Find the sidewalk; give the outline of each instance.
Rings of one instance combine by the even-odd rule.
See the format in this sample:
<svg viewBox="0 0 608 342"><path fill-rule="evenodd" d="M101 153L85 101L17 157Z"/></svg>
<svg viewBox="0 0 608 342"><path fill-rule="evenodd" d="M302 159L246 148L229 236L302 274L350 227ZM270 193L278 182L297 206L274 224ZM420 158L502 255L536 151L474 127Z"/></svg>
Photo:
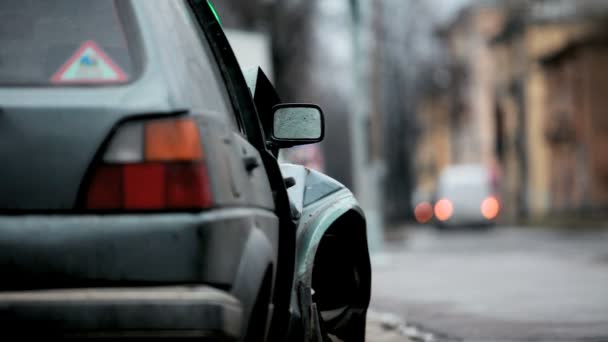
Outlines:
<svg viewBox="0 0 608 342"><path fill-rule="evenodd" d="M369 310L368 315L366 337L366 341L371 342L439 342L443 340L431 333L423 331L417 327L409 325L401 318L396 315L388 313L381 313L373 310Z"/></svg>
<svg viewBox="0 0 608 342"><path fill-rule="evenodd" d="M520 220L514 224L524 227L535 228L547 228L570 229L608 229L608 217L585 217L581 215L556 215L551 217L549 216L538 218L531 218Z"/></svg>
<svg viewBox="0 0 608 342"><path fill-rule="evenodd" d="M404 326L400 320L391 315L384 315L371 310L370 310L367 317L366 338L366 342L414 342L403 334L403 330Z"/></svg>

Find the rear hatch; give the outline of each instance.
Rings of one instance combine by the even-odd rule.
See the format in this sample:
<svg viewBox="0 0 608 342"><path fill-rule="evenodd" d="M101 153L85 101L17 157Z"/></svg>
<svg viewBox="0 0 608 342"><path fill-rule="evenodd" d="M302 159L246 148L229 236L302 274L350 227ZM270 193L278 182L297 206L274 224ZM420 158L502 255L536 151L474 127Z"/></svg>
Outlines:
<svg viewBox="0 0 608 342"><path fill-rule="evenodd" d="M90 1L68 0L47 1L27 0L2 0L0 4L0 104L0 154L2 162L0 169L0 211L71 210L77 205L78 193L88 168L95 159L95 155L116 124L130 113L111 104L121 102L115 96L124 96L130 82L136 79L141 68L136 31L129 1Z"/></svg>
<svg viewBox="0 0 608 342"><path fill-rule="evenodd" d="M116 123L124 114L118 109L108 109L101 107L59 107L50 105L39 107L3 107L0 116L0 153L3 162L0 171L0 210L17 211L29 210L42 211L70 210L76 207L79 190L89 166L95 160L96 154Z"/></svg>

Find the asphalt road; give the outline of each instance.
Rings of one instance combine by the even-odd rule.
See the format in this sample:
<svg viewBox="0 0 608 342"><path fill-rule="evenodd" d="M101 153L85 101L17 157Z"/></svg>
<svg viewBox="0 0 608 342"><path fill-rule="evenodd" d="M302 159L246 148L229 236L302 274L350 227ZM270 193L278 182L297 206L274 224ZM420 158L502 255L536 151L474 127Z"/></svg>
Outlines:
<svg viewBox="0 0 608 342"><path fill-rule="evenodd" d="M409 341L404 336L413 330L420 335L411 340L430 341L481 341L496 342L519 341L552 342L571 341L592 342L608 341L608 230L598 231L579 229L564 230L509 228L497 228L488 232L468 231L441 233L427 227L411 229L405 241L388 243L383 253L374 257L372 307L375 313L371 315L367 341Z"/></svg>

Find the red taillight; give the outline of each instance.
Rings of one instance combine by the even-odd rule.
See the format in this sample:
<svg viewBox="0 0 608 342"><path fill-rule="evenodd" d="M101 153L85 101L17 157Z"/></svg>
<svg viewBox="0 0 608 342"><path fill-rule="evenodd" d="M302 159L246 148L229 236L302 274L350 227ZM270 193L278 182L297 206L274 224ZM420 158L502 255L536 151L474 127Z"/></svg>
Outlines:
<svg viewBox="0 0 608 342"><path fill-rule="evenodd" d="M176 164L168 166L167 171L167 207L172 208L192 208L207 207L211 205L211 195L209 187L209 182L207 170L202 162L197 164Z"/></svg>
<svg viewBox="0 0 608 342"><path fill-rule="evenodd" d="M145 164L135 164L123 166L122 174L123 178L123 204L126 209L163 209L165 206L165 189L166 185L165 174L165 167L161 164L151 163Z"/></svg>
<svg viewBox="0 0 608 342"><path fill-rule="evenodd" d="M109 145L102 163L94 172L86 197L86 208L94 210L130 210L134 211L199 209L211 207L212 199L207 170L203 157L202 147L196 122L189 118L181 119L165 119L136 123L129 123L117 131Z"/></svg>
<svg viewBox="0 0 608 342"><path fill-rule="evenodd" d="M86 207L90 209L117 209L122 207L122 168L119 166L100 166L96 171L88 191Z"/></svg>
<svg viewBox="0 0 608 342"><path fill-rule="evenodd" d="M431 204L427 202L422 202L415 206L414 212L415 218L418 223L426 223L430 221L432 219L433 215L433 208Z"/></svg>

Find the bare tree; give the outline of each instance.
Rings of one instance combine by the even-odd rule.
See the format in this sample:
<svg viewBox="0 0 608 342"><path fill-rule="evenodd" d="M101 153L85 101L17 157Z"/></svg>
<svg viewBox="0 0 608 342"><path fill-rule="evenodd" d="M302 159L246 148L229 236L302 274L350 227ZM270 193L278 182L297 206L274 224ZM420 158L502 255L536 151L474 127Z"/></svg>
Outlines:
<svg viewBox="0 0 608 342"><path fill-rule="evenodd" d="M428 71L427 66L437 60L439 50L433 39L433 31L437 21L436 12L431 1L425 0L383 0L384 25L382 38L384 48L381 64L382 109L385 114L385 158L387 164L384 189L385 193L385 215L388 221L399 221L411 217L411 204L410 197L415 183L414 172L414 148L417 135L416 110L422 84L430 76L422 71Z"/></svg>

